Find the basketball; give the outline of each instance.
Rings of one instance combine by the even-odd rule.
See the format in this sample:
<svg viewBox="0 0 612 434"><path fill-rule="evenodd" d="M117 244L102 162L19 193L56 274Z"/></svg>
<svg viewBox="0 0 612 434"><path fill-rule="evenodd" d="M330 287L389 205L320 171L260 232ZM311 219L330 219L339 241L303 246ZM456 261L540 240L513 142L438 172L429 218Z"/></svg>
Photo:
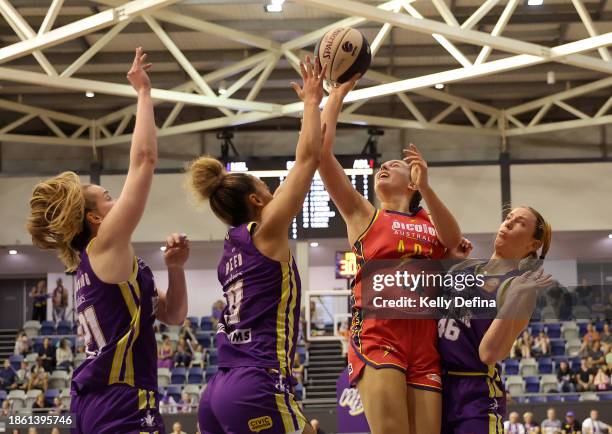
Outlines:
<svg viewBox="0 0 612 434"><path fill-rule="evenodd" d="M315 55L318 57L322 67L327 63L326 81L333 85L341 84L350 80L355 74L359 74L363 75L369 68L371 61L371 53L370 46L365 36L359 30L348 27L337 27L327 32L316 46Z"/></svg>

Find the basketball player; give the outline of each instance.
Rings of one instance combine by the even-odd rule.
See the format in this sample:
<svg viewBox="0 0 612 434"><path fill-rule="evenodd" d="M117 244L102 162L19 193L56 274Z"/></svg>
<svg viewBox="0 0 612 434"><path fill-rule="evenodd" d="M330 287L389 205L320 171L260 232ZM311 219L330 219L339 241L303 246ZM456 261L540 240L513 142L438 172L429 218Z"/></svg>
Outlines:
<svg viewBox="0 0 612 434"><path fill-rule="evenodd" d="M501 380L498 363L509 355L513 343L528 323L535 306L536 290L550 286L552 282L551 275L544 275L542 267L529 265L530 261L543 260L548 252L551 240L551 228L539 212L530 207L519 207L511 211L499 228L494 245L494 252L489 261L469 260L454 267L462 273L479 274L486 277L484 287L474 286L472 294L484 298L507 302L502 304L495 319L473 318L444 318L439 321L439 341L438 346L444 369L443 384L443 434L500 434L504 432L502 422L506 408L505 389ZM473 247L465 238L452 253L455 258L466 258Z"/></svg>
<svg viewBox="0 0 612 434"><path fill-rule="evenodd" d="M151 270L141 259L135 257L130 238L143 215L157 160L157 144L150 81L146 71L150 68L142 48L138 48L127 78L138 94L136 121L130 153L130 165L120 197L115 201L102 186L82 183L74 172L66 172L35 185L30 203L31 211L28 223L28 229L35 245L43 249L55 250L69 271L76 271L76 297L79 322L84 331L87 359L73 373L71 388L71 413L75 414L74 434L128 434L165 432L158 409L156 343L153 327L155 317L165 323L178 325L183 322L187 311L186 287L183 266L188 256L188 242L186 237L175 234L167 238L165 257L169 275L168 291L156 291Z"/></svg>
<svg viewBox="0 0 612 434"><path fill-rule="evenodd" d="M301 210L320 160L322 137L319 106L323 96L322 81L325 69L321 70L318 62L313 66L309 58L301 66L304 85L292 84L304 105L303 123L296 150L295 164L280 187L272 195L263 181L244 173L227 173L221 163L213 158L203 157L193 162L189 170L190 182L197 195L204 200L209 200L213 212L230 227L225 240L224 251L217 271L227 303L218 326L217 339L219 371L209 382L199 406L199 425L202 432L207 434L256 432L264 434L314 433L294 399L292 369L299 329L301 291L298 271L288 243L288 231L296 214Z"/></svg>
<svg viewBox="0 0 612 434"><path fill-rule="evenodd" d="M443 257L446 248L455 248L461 240L461 232L455 219L428 184L426 163L414 145L405 151L405 160L391 160L382 164L375 177L375 190L382 207L378 210L355 190L333 154L332 146L335 139L337 121L344 98L356 83L357 77L332 90L321 116L327 127L319 171L326 188L346 223L349 241L358 259L358 269L353 288L353 316L348 357L350 381L358 386L367 420L373 433L434 433L439 431L441 416L441 371L437 345L436 321L432 319L404 319L382 320L363 317L361 302L361 269L367 261L378 259L422 258L438 259ZM419 205L422 198L426 201L431 216ZM393 230L394 225L407 228L403 234Z"/></svg>

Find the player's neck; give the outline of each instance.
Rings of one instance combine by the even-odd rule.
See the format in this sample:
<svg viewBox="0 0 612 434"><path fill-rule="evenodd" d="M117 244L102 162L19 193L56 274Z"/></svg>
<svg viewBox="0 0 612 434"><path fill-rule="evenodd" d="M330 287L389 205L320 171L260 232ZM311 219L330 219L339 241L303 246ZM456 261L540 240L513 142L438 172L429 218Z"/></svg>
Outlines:
<svg viewBox="0 0 612 434"><path fill-rule="evenodd" d="M404 198L390 199L381 201L381 209L392 211L404 213L411 213L410 208L410 199L406 200L405 196Z"/></svg>

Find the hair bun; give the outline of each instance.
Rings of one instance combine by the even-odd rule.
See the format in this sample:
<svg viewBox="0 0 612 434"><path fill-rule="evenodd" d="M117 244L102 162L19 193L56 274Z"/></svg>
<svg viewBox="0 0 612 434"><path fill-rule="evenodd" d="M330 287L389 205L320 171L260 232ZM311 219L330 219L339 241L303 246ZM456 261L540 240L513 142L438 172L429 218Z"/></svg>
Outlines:
<svg viewBox="0 0 612 434"><path fill-rule="evenodd" d="M207 156L202 156L191 163L188 169L192 189L201 200L206 200L210 199L222 184L223 180L227 175L227 171L221 162L214 158Z"/></svg>

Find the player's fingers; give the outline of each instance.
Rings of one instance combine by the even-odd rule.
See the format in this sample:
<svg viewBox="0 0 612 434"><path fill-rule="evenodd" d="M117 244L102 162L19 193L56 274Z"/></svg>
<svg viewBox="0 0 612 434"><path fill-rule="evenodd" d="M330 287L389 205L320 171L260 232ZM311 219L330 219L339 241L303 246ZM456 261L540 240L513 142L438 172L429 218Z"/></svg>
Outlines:
<svg viewBox="0 0 612 434"><path fill-rule="evenodd" d="M172 248L173 246L173 239L171 235L168 235L166 239L166 245L167 249Z"/></svg>
<svg viewBox="0 0 612 434"><path fill-rule="evenodd" d="M152 63L148 63L148 64L142 66L142 69L146 71L150 69L153 65Z"/></svg>
<svg viewBox="0 0 612 434"><path fill-rule="evenodd" d="M174 245L178 245L182 243L181 242L180 235L177 233L173 233L172 236L174 243Z"/></svg>
<svg viewBox="0 0 612 434"><path fill-rule="evenodd" d="M294 82L291 82L291 85L294 90L301 99L302 92L302 89L300 85Z"/></svg>
<svg viewBox="0 0 612 434"><path fill-rule="evenodd" d="M306 68L308 77L311 77L312 75L313 67L310 56L307 56L306 59Z"/></svg>
<svg viewBox="0 0 612 434"><path fill-rule="evenodd" d="M321 130L321 134L323 138L324 137L326 133L327 127L327 123L323 123Z"/></svg>
<svg viewBox="0 0 612 434"><path fill-rule="evenodd" d="M307 77L307 71L306 66L303 61L300 61L300 69L302 77L305 80Z"/></svg>
<svg viewBox="0 0 612 434"><path fill-rule="evenodd" d="M314 67L314 72L317 79L320 78L321 66L319 57L318 56L315 58Z"/></svg>
<svg viewBox="0 0 612 434"><path fill-rule="evenodd" d="M140 64L144 64L146 60L147 56L147 53L145 53L140 56L139 61Z"/></svg>
<svg viewBox="0 0 612 434"><path fill-rule="evenodd" d="M319 78L321 79L322 83L325 78L328 67L328 63L324 64L320 71L320 75Z"/></svg>

